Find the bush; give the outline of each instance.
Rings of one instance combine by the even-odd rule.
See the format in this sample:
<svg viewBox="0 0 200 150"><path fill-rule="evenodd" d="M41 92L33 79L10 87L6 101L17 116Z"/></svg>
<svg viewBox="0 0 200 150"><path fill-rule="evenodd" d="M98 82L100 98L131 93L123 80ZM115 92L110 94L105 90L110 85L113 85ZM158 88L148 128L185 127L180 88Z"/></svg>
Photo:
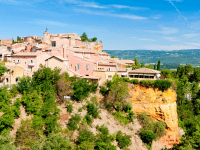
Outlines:
<svg viewBox="0 0 200 150"><path fill-rule="evenodd" d="M70 113L72 113L73 109L73 105L70 103L68 103L67 107L67 111Z"/></svg>
<svg viewBox="0 0 200 150"><path fill-rule="evenodd" d="M84 117L86 121L89 126L92 126L93 120L89 114L88 114Z"/></svg>
<svg viewBox="0 0 200 150"><path fill-rule="evenodd" d="M109 131L108 128L103 125L101 127L97 126L97 130L101 131L99 132L101 133L97 134L96 139L97 137L95 149L105 149L112 150L116 150L116 147L110 143L114 141L116 136L114 135L109 135Z"/></svg>
<svg viewBox="0 0 200 150"><path fill-rule="evenodd" d="M6 135L0 135L0 149L3 150L16 150L18 149L14 146L13 142L13 138L11 137L10 136L8 132Z"/></svg>
<svg viewBox="0 0 200 150"><path fill-rule="evenodd" d="M88 142L94 143L95 142L95 138L94 134L90 131L84 130L80 130L79 133L78 142L81 143L85 141L90 141Z"/></svg>
<svg viewBox="0 0 200 150"><path fill-rule="evenodd" d="M34 144L32 150L50 150L52 149L57 150L55 149L60 150L72 150L73 148L73 144L69 142L69 140L65 138L67 137L63 137L59 134L51 133L48 135L49 136L42 139L37 143Z"/></svg>
<svg viewBox="0 0 200 150"><path fill-rule="evenodd" d="M22 120L21 125L16 134L16 143L23 147L30 147L28 148L32 147L35 142L39 141L40 137L40 131L36 130L38 129L33 128L31 121L32 120Z"/></svg>
<svg viewBox="0 0 200 150"><path fill-rule="evenodd" d="M156 139L156 136L152 131L148 130L144 131L146 130L142 130L140 134L141 138L143 142L149 145L153 142L152 141Z"/></svg>
<svg viewBox="0 0 200 150"><path fill-rule="evenodd" d="M130 112L129 113L127 116L128 121L129 119L129 122L133 122L133 120L135 117L135 113L133 113L132 111Z"/></svg>
<svg viewBox="0 0 200 150"><path fill-rule="evenodd" d="M26 77L20 78L19 81L17 88L19 92L23 94L24 92L29 93L30 93L30 92L32 88L31 78L28 76Z"/></svg>
<svg viewBox="0 0 200 150"><path fill-rule="evenodd" d="M137 79L133 79L129 81L130 83L135 84L139 84L139 80Z"/></svg>
<svg viewBox="0 0 200 150"><path fill-rule="evenodd" d="M91 142L87 141L83 141L78 147L78 150L94 150L94 146L96 146Z"/></svg>
<svg viewBox="0 0 200 150"><path fill-rule="evenodd" d="M96 92L98 85L97 83L92 83L88 81L87 80L82 78L83 79L79 79L72 84L73 86L74 96L73 94L73 99L77 101L80 101L88 97L90 92L94 92L92 93Z"/></svg>
<svg viewBox="0 0 200 150"><path fill-rule="evenodd" d="M153 131L156 135L157 138L159 138L165 135L166 131L166 125L163 121L159 121L154 123L154 127Z"/></svg>
<svg viewBox="0 0 200 150"><path fill-rule="evenodd" d="M130 81L129 78L122 78L124 82L129 82Z"/></svg>
<svg viewBox="0 0 200 150"><path fill-rule="evenodd" d="M78 129L78 123L80 122L81 118L81 116L77 114L74 115L73 114L69 120L68 125L68 129L70 130L74 130Z"/></svg>
<svg viewBox="0 0 200 150"><path fill-rule="evenodd" d="M122 124L123 124L127 125L129 122L129 118L128 120L127 116L122 115L120 112L116 112L112 114L115 116L115 120L116 119Z"/></svg>
<svg viewBox="0 0 200 150"><path fill-rule="evenodd" d="M99 108L97 103L93 103L87 102L87 107L86 105L88 113L88 114L94 116L92 117L97 118L99 116L99 112L100 114Z"/></svg>
<svg viewBox="0 0 200 150"><path fill-rule="evenodd" d="M169 89L171 86L171 82L168 80L155 80L155 85L154 86L155 88L159 88L159 90L163 91Z"/></svg>
<svg viewBox="0 0 200 150"><path fill-rule="evenodd" d="M132 144L131 141L131 136L129 135L124 134L120 131L122 130L118 131L116 137L116 141L117 141L120 148L122 149L131 145Z"/></svg>
<svg viewBox="0 0 200 150"><path fill-rule="evenodd" d="M132 104L130 103L125 103L123 107L123 109L126 113L132 110Z"/></svg>
<svg viewBox="0 0 200 150"><path fill-rule="evenodd" d="M14 97L19 93L17 85L16 86L15 84L11 86L10 89L10 94Z"/></svg>
<svg viewBox="0 0 200 150"><path fill-rule="evenodd" d="M154 126L153 127L153 122L152 118L148 117L146 113L144 112L140 114L139 113L137 117L139 122L144 130L152 130Z"/></svg>
<svg viewBox="0 0 200 150"><path fill-rule="evenodd" d="M14 104L11 108L13 113L14 113L15 116L13 117L18 118L19 117L21 113L20 110L21 102L19 98L17 98L15 102L14 103Z"/></svg>

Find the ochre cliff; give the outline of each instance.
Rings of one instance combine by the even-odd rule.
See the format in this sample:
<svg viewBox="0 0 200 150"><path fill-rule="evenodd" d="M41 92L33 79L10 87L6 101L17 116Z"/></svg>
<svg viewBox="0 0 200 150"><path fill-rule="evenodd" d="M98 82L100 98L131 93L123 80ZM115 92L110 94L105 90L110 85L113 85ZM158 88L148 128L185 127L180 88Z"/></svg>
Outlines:
<svg viewBox="0 0 200 150"><path fill-rule="evenodd" d="M101 42L99 42L95 44L94 49L95 52L102 52L103 46Z"/></svg>
<svg viewBox="0 0 200 150"><path fill-rule="evenodd" d="M129 90L129 94L131 95L129 99L132 103L133 107L133 112L137 114L144 112L146 112L148 116L149 116L155 120L162 121L166 122L167 130L166 135L160 139L161 142L171 146L175 144L179 143L178 126L177 108L176 101L176 92L171 89L169 89L163 92L157 89L143 87L139 85L130 85Z"/></svg>

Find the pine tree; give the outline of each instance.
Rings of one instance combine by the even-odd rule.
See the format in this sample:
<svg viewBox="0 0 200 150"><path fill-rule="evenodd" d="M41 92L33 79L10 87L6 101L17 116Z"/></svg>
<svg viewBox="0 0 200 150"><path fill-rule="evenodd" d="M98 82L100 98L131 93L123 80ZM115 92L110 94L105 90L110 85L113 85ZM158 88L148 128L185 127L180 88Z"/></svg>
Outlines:
<svg viewBox="0 0 200 150"><path fill-rule="evenodd" d="M157 69L158 70L160 71L161 65L160 64L160 60L158 60Z"/></svg>

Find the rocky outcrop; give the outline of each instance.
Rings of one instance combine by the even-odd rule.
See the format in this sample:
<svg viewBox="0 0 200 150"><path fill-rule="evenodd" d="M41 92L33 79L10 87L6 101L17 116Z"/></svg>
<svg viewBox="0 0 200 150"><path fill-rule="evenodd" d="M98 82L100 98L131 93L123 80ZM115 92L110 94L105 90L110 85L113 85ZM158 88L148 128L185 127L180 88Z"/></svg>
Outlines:
<svg viewBox="0 0 200 150"><path fill-rule="evenodd" d="M99 43L95 43L94 50L96 52L102 52L103 46L101 42L97 42Z"/></svg>
<svg viewBox="0 0 200 150"><path fill-rule="evenodd" d="M132 110L137 114L144 112L146 112L148 116L149 116L155 120L162 121L166 122L167 130L166 135L160 139L160 142L164 143L171 146L175 144L179 143L178 126L177 108L176 101L176 92L171 89L169 89L163 92L157 89L143 87L139 85L131 85L129 88L129 94L131 95L129 99L132 102L133 108Z"/></svg>

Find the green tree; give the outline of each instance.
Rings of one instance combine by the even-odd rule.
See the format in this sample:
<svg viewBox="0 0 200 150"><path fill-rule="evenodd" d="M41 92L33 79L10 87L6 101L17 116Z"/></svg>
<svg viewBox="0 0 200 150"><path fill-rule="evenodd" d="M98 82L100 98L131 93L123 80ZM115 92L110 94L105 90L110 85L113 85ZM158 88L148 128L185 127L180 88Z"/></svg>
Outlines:
<svg viewBox="0 0 200 150"><path fill-rule="evenodd" d="M157 69L158 70L160 71L161 67L161 62L162 61L158 60Z"/></svg>
<svg viewBox="0 0 200 150"><path fill-rule="evenodd" d="M115 58L114 54L111 58Z"/></svg>
<svg viewBox="0 0 200 150"><path fill-rule="evenodd" d="M154 70L157 70L157 66L158 65L154 64Z"/></svg>
<svg viewBox="0 0 200 150"><path fill-rule="evenodd" d="M12 44L15 44L15 42L13 38L12 40Z"/></svg>
<svg viewBox="0 0 200 150"><path fill-rule="evenodd" d="M152 131L148 130L145 131L144 129L143 131L141 131L140 135L143 142L149 145L151 145L153 140L157 139L156 138L156 136Z"/></svg>
<svg viewBox="0 0 200 150"><path fill-rule="evenodd" d="M17 40L18 42L21 41L21 37L17 36Z"/></svg>
<svg viewBox="0 0 200 150"><path fill-rule="evenodd" d="M134 61L137 69L139 69L141 67L139 62L138 61L136 57L133 61Z"/></svg>
<svg viewBox="0 0 200 150"><path fill-rule="evenodd" d="M141 66L141 68L145 67L145 65L142 61Z"/></svg>
<svg viewBox="0 0 200 150"><path fill-rule="evenodd" d="M84 32L81 36L81 40L84 42L88 41L88 38L86 33Z"/></svg>
<svg viewBox="0 0 200 150"><path fill-rule="evenodd" d="M168 69L163 69L162 68L161 75L165 75L166 78L171 78L171 71Z"/></svg>
<svg viewBox="0 0 200 150"><path fill-rule="evenodd" d="M97 38L95 36L93 39L92 37L92 42L96 42L97 40Z"/></svg>
<svg viewBox="0 0 200 150"><path fill-rule="evenodd" d="M4 76L3 75L7 70L8 69L4 66L6 65L0 65L0 77Z"/></svg>

